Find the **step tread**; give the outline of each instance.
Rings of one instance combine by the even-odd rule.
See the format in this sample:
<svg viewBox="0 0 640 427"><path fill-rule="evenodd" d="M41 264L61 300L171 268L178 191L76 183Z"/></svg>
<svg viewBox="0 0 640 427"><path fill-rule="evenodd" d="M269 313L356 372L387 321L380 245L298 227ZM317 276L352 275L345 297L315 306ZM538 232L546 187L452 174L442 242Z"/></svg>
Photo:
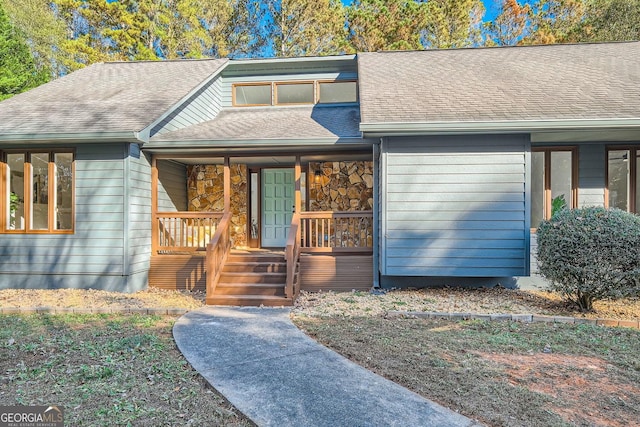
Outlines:
<svg viewBox="0 0 640 427"><path fill-rule="evenodd" d="M284 287L286 285L283 283L251 283L231 282L219 282L215 287L254 287L258 288L263 287L272 287L276 288L280 287Z"/></svg>
<svg viewBox="0 0 640 427"><path fill-rule="evenodd" d="M249 295L215 295L206 298L206 303L209 305L253 305L257 306L262 305L278 306L283 305L288 306L293 305L293 299L283 296L271 296Z"/></svg>

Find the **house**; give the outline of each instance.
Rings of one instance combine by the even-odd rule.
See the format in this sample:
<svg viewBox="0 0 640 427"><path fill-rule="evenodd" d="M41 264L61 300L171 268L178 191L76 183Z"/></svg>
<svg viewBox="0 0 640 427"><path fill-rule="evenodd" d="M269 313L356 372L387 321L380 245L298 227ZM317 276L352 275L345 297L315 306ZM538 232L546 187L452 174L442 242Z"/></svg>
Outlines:
<svg viewBox="0 0 640 427"><path fill-rule="evenodd" d="M375 286L418 286L442 283L489 283L532 274L536 224L551 215L552 201L562 195L570 206L602 205L640 212L640 42L368 53L341 56L274 59L220 59L96 64L0 103L0 288L88 288L133 291L150 286L179 289L206 289L209 304L289 304L300 289L365 289Z"/></svg>

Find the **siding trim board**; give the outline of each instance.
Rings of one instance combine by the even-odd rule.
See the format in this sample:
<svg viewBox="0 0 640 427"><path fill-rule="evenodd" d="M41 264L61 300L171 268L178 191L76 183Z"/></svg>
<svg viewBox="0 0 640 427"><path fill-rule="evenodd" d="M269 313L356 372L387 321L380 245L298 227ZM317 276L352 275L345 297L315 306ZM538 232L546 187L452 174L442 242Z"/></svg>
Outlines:
<svg viewBox="0 0 640 427"><path fill-rule="evenodd" d="M530 226L529 207L529 159L530 143L528 135L470 135L466 136L434 136L385 138L382 147L382 168L385 179L381 183L382 210L384 214L381 251L384 262L383 275L394 276L427 276L498 277L527 275L529 271L528 231ZM460 166L470 168L471 172L460 173Z"/></svg>

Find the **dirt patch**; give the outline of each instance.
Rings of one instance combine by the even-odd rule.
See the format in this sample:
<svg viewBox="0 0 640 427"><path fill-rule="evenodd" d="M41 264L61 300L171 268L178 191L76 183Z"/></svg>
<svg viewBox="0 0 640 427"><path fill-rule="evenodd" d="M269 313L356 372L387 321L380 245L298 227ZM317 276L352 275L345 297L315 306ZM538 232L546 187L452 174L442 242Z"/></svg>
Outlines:
<svg viewBox="0 0 640 427"><path fill-rule="evenodd" d="M506 372L512 385L525 387L534 392L543 394L553 398L550 408L569 422L575 425L594 425L612 427L623 427L633 425L638 421L637 414L629 413L630 396L640 396L640 386L629 382L615 371L614 367L601 358L560 354L544 354L527 355L495 353L476 353Z"/></svg>

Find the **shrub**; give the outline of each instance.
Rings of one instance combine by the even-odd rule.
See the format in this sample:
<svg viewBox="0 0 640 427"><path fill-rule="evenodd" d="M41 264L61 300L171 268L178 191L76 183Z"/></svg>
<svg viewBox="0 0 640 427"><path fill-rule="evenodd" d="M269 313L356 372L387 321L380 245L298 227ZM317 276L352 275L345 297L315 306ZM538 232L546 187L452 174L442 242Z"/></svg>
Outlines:
<svg viewBox="0 0 640 427"><path fill-rule="evenodd" d="M607 209L596 207L558 211L550 221L543 221L537 230L539 271L550 283L549 289L558 292L566 299L578 305L581 310L591 310L594 301L608 298L614 299L640 294L640 217L617 209Z"/></svg>

